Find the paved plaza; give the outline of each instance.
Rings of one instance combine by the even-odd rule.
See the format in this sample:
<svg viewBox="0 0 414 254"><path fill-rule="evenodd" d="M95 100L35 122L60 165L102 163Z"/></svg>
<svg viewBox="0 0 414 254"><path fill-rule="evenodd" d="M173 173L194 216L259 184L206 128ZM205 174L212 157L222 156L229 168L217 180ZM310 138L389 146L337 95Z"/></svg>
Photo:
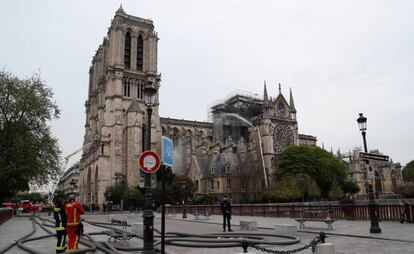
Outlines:
<svg viewBox="0 0 414 254"><path fill-rule="evenodd" d="M380 222L383 233L374 235L369 233L369 221L349 221L341 220L333 223L333 230L326 230L326 224L319 222L306 223L306 228L300 230L298 235L301 239L300 243L287 246L264 246L274 250L285 250L294 249L306 245L321 231L327 232L327 242L335 244L335 253L353 254L376 253L397 253L401 254L414 253L414 224L401 224L397 222ZM174 216L167 216L166 223L166 231L197 234L221 233L222 229L221 222L221 216L212 215L209 220L195 221L193 215L188 215L188 219L182 219L181 213ZM31 231L33 227L28 215L23 217L15 217L0 225L0 251ZM273 224L297 224L293 219L287 218L255 217L249 216L233 216L232 221L234 232L246 232L239 229L240 220L257 220L259 230L253 233L272 234ZM170 253L187 253L208 254L217 253L230 254L242 252L242 247L219 248L192 248L176 246L167 246L166 250ZM54 253L55 239L51 237L26 243L26 246L36 250L40 253ZM84 220L96 222L107 222L107 214L88 214L83 216ZM130 213L127 220L129 224L136 222L142 222L141 214ZM106 229L98 227L85 223L85 233L99 232ZM134 238L122 246L129 247L142 246L142 241ZM155 214L154 227L160 231L161 225L160 214ZM28 253L15 246L5 253ZM37 230L32 237L48 234L36 224ZM93 238L97 241L106 241L109 237L105 235L94 235ZM53 219L46 214L41 214L42 218ZM309 249L298 253L313 253ZM254 250L249 249L252 253L265 253ZM133 253L121 251L118 253ZM94 253L103 253L99 250ZM160 240L157 236L155 241Z"/></svg>

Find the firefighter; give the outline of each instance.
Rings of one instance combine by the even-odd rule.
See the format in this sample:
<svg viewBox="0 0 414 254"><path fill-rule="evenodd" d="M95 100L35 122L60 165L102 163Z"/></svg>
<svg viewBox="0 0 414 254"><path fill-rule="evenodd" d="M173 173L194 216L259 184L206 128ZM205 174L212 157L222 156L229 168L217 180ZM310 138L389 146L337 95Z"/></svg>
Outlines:
<svg viewBox="0 0 414 254"><path fill-rule="evenodd" d="M78 244L80 237L80 232L79 228L80 220L80 215L84 213L85 211L83 207L80 203L76 202L75 201L75 197L71 196L69 198L69 202L65 205L65 209L67 216L67 226L66 226L68 237L68 248L69 252L78 249Z"/></svg>
<svg viewBox="0 0 414 254"><path fill-rule="evenodd" d="M54 211L55 226L56 232L57 241L56 248L56 253L61 253L65 252L66 248L66 230L67 218L65 210L65 199L61 199L56 202L56 205L53 211Z"/></svg>

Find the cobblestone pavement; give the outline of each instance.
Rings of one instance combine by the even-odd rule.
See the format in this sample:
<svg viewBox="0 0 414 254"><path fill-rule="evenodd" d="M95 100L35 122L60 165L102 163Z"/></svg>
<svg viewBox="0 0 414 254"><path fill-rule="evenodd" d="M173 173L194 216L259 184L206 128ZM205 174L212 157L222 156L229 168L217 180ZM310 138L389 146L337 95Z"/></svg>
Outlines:
<svg viewBox="0 0 414 254"><path fill-rule="evenodd" d="M328 234L327 242L334 243L336 253L345 254L359 254L374 253L383 254L396 253L401 254L414 253L414 224L401 224L397 222L381 222L380 225L383 233L379 234L369 234L369 221L350 221L342 220L334 223L333 230L326 230L326 225L322 222L306 223L306 228L299 231L300 243L294 245L284 246L266 246L266 248L277 250L285 250L294 249L303 246L313 239L321 230ZM192 215L188 215L188 219L181 219L181 214L174 216L167 216L166 223L166 231L198 234L217 233L221 232L222 228L221 224L222 216L210 216L209 220L202 220L195 221ZM0 250L7 246L15 240L30 232L33 226L28 217L15 217L10 220L0 225ZM271 234L274 224L287 224L298 225L293 219L285 218L256 217L248 216L233 216L232 221L234 233L241 232L238 226L241 220L256 220L260 229L256 232ZM166 249L171 253L190 254L188 253L205 254L211 254L216 253L231 254L243 252L240 247L224 248L193 248L174 246L167 246ZM31 247L42 253L54 253L54 249L55 239L51 237L45 239L26 243L26 245ZM100 222L107 222L107 214L87 214L82 217L86 220ZM128 223L138 222L142 222L141 214L128 214ZM105 230L101 228L85 223L85 230L87 233ZM126 246L142 246L142 241L135 238L128 242ZM155 214L154 227L160 231L160 214ZM5 253L27 253L17 247L14 247ZM106 241L108 237L104 235L98 235L93 237L98 241ZM39 226L34 236L40 236L46 234ZM298 252L304 254L313 253L309 250ZM42 214L43 217L52 219L45 214ZM265 253L255 250L254 253ZM102 253L98 251L94 253ZM252 249L249 249L251 254Z"/></svg>

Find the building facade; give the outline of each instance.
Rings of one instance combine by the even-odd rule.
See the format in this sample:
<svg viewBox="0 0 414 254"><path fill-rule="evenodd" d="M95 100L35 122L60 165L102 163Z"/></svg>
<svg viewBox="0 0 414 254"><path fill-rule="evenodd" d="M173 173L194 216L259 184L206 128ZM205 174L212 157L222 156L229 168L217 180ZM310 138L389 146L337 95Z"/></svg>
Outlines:
<svg viewBox="0 0 414 254"><path fill-rule="evenodd" d="M395 198L397 189L403 182L400 163L395 163L391 160L387 161L380 161L370 160L370 164L374 170L375 178L374 192L378 198ZM367 167L366 160L360 157L361 149L357 148L350 152L343 154L338 151L337 156L339 158L347 165L348 173L348 179L356 183L359 187L360 191L357 195L361 198L367 197L368 188L367 181ZM382 155L378 150L371 150L370 153Z"/></svg>
<svg viewBox="0 0 414 254"><path fill-rule="evenodd" d="M85 104L86 114L84 144L87 148L83 150L80 166L80 176L79 180L80 192L80 201L85 203L90 201L100 205L105 201L104 194L106 187L111 185L119 178L134 186L138 185L138 175L139 171L137 159L143 150L144 145L142 141L147 129L145 122L147 118L143 97L143 91L144 85L150 82L158 89L161 77L157 72L157 47L158 37L152 21L127 15L121 7L117 10L106 36L96 52L89 71L89 87L88 98ZM160 121L158 111L158 92L157 94L152 119L152 148L159 151L159 141L161 136Z"/></svg>
<svg viewBox="0 0 414 254"><path fill-rule="evenodd" d="M277 166L277 156L286 146L302 144L316 145L316 137L299 134L292 91L288 102L283 95L279 84L279 93L272 98L267 92L265 83L262 98L238 93L211 108L211 122L202 122L164 118L160 118L158 96L161 78L157 71L157 45L158 37L152 21L128 15L119 7L106 35L93 58L89 73L89 92L85 107L86 111L84 147L79 169L79 189L80 201L101 206L105 201L104 193L106 188L120 180L131 186L137 186L139 182L138 158L144 149L144 138L147 131L146 121L147 117L143 97L143 88L149 82L157 88L156 102L153 110L151 130L151 149L159 153L162 134L173 139L174 147L173 155L174 161L173 172L179 175L189 175L197 186L197 197L209 194L223 195L228 194L236 201L248 201L260 199L260 194L269 183L272 175Z"/></svg>
<svg viewBox="0 0 414 254"><path fill-rule="evenodd" d="M62 191L66 194L71 194L76 196L76 198L79 194L79 184L80 166L80 162L73 164L62 176L59 180L59 181L56 187L56 191Z"/></svg>

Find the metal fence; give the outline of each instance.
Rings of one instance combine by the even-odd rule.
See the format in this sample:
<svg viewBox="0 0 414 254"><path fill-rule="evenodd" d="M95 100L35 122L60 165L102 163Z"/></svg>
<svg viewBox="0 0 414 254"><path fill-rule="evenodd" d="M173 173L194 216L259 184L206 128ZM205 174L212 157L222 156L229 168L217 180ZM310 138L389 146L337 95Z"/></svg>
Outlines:
<svg viewBox="0 0 414 254"><path fill-rule="evenodd" d="M369 218L368 204L356 205L349 204L345 205L334 204L336 205L302 205L280 204L232 204L232 215L249 216L280 217L294 218L300 216L300 211L329 211L332 218L338 219L357 220L368 220ZM379 205L379 212L380 220L395 221L400 221L403 214L405 214L406 221L414 221L414 204L409 204L407 205ZM211 214L221 214L220 205L187 205L187 213L192 213L192 211L207 211ZM182 205L174 207L176 213L182 213ZM313 213L317 216L321 216L322 213Z"/></svg>

